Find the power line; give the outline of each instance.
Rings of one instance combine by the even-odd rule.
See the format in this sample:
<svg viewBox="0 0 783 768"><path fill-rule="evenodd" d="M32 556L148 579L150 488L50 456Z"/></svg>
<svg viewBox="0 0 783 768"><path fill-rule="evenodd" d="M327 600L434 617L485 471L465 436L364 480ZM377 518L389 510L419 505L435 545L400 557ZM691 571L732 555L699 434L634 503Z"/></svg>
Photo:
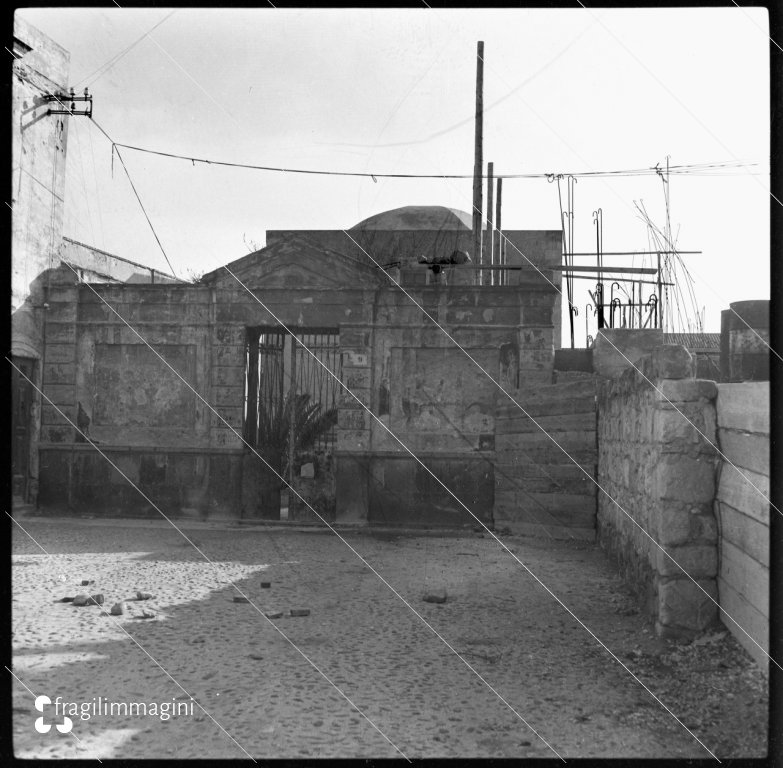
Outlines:
<svg viewBox="0 0 783 768"><path fill-rule="evenodd" d="M94 120L91 121L112 144L112 152L116 151L119 160L131 186L133 192L139 204L151 230L155 238L172 274L177 274L172 265L149 217L119 151L118 146L101 126Z"/></svg>
<svg viewBox="0 0 783 768"><path fill-rule="evenodd" d="M292 168L216 160L151 149L122 143L112 142L116 146L139 152L197 163L271 172L370 178L374 180L381 178L450 179L473 179L475 174L435 174L356 172ZM543 173L493 174L493 178L518 179L527 178L532 179L539 178L553 180L562 176L587 177L610 176L643 176L658 175L655 167L648 168L577 172L569 173ZM674 173L694 175L712 175L712 170L757 166L757 162L744 163L737 161L718 162L672 166L670 170ZM482 174L483 179L488 177Z"/></svg>

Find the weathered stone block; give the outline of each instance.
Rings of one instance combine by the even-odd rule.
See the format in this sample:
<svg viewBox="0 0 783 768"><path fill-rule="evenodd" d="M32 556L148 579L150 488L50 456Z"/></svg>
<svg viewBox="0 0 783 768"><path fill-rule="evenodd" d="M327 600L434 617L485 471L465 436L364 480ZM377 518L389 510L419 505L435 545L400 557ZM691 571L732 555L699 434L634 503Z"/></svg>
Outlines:
<svg viewBox="0 0 783 768"><path fill-rule="evenodd" d="M714 462L706 457L694 458L677 454L666 454L661 456L655 469L656 477L656 496L660 499L671 499L694 503L707 502L713 498L715 489Z"/></svg>
<svg viewBox="0 0 783 768"><path fill-rule="evenodd" d="M347 369L344 373L346 386L352 390L357 387L366 389L370 387L370 368L353 368L351 369Z"/></svg>
<svg viewBox="0 0 783 768"><path fill-rule="evenodd" d="M340 329L340 341L343 346L356 347L368 347L370 344L370 331L365 329L357 328L347 328L343 324Z"/></svg>
<svg viewBox="0 0 783 768"><path fill-rule="evenodd" d="M728 428L769 434L770 428L770 387L769 382L749 382L747 383L722 383L718 388L717 411L718 425L722 428Z"/></svg>
<svg viewBox="0 0 783 768"><path fill-rule="evenodd" d="M593 349L593 368L596 374L605 378L613 378L619 376L622 372L636 364L644 355L649 354L655 347L663 345L663 331L659 329L650 330L638 329L602 329L598 334Z"/></svg>
<svg viewBox="0 0 783 768"><path fill-rule="evenodd" d="M369 356L367 352L363 350L357 350L343 349L341 353L342 355L342 363L344 367L367 367L369 364Z"/></svg>
<svg viewBox="0 0 783 768"><path fill-rule="evenodd" d="M712 544L718 541L717 523L713 512L700 513L698 509L692 509L690 513L691 523L691 536L692 540Z"/></svg>
<svg viewBox="0 0 783 768"><path fill-rule="evenodd" d="M353 430L365 430L369 429L370 423L369 413L365 409L355 408L340 408L338 412L338 426L340 429Z"/></svg>
<svg viewBox="0 0 783 768"><path fill-rule="evenodd" d="M721 429L719 433L719 448L726 458L738 467L745 468L764 474L769 474L770 443L769 435L763 434L752 434L733 430Z"/></svg>
<svg viewBox="0 0 783 768"><path fill-rule="evenodd" d="M48 384L73 384L75 380L75 363L48 363L44 365L43 380Z"/></svg>
<svg viewBox="0 0 783 768"><path fill-rule="evenodd" d="M369 430L351 430L337 429L337 446L340 451L363 452L369 450L370 436Z"/></svg>
<svg viewBox="0 0 783 768"><path fill-rule="evenodd" d="M694 360L689 351L684 346L671 344L657 347L651 353L652 373L656 379L688 379L694 376Z"/></svg>
<svg viewBox="0 0 783 768"><path fill-rule="evenodd" d="M674 547L664 547L666 552L656 548L656 570L661 577L672 576L689 576L694 579L714 577L717 573L717 547L713 545L697 544Z"/></svg>
<svg viewBox="0 0 783 768"><path fill-rule="evenodd" d="M652 436L655 441L660 444L662 452L677 450L701 443L712 450L717 446L715 436L716 421L714 408L709 404L703 407L699 405L686 407L681 405L676 409L661 401L658 408L652 411L653 423Z"/></svg>
<svg viewBox="0 0 783 768"><path fill-rule="evenodd" d="M708 628L717 618L717 604L712 601L717 600L717 588L714 580L703 580L696 583L686 579L673 579L659 584L658 603L658 622L661 627L656 627L658 634L666 635L668 629L681 629L696 633Z"/></svg>
<svg viewBox="0 0 783 768"><path fill-rule="evenodd" d="M664 379L657 383L656 399L664 402L668 401L677 402L697 401L702 398L713 401L717 396L718 389L716 383L708 380L692 379Z"/></svg>
<svg viewBox="0 0 783 768"><path fill-rule="evenodd" d="M691 534L691 515L687 507L681 504L662 501L659 508L658 517L658 542L665 547L683 544L689 541Z"/></svg>

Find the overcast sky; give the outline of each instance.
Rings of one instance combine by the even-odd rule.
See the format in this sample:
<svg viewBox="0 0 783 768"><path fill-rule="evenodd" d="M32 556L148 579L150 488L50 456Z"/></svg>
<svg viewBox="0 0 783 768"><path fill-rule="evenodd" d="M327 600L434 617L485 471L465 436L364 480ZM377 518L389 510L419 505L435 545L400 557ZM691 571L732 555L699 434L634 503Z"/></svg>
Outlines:
<svg viewBox="0 0 783 768"><path fill-rule="evenodd" d="M769 297L769 99L768 20L764 9L558 10L529 9L455 10L362 10L37 8L17 12L71 53L71 85L94 93L94 119L116 142L195 157L269 166L378 173L472 174L473 161L476 40L485 41L484 161L493 161L496 173L560 173L648 168L669 161L674 165L743 161L758 164L722 169L711 175L673 175L670 181L671 224L679 248L704 252L683 258L695 280L699 307L706 306L705 331L719 331L721 310L733 301ZM175 271L182 276L208 271L246 254L248 242L263 245L266 229L341 229L381 211L407 205L442 205L471 211L472 180L394 180L295 175L204 165L122 150L127 167ZM165 261L116 159L112 176L110 143L87 118L72 117L69 125L65 235L130 259L166 269ZM662 180L653 176L579 178L575 199L575 250L595 249L594 210L602 208L604 251L643 250L651 245L634 203L642 201L656 225L666 223ZM513 229L556 229L560 220L557 185L542 178L503 181L503 225ZM588 283L577 282L577 346L584 345L584 308ZM640 257L612 257L611 263L640 266Z"/></svg>

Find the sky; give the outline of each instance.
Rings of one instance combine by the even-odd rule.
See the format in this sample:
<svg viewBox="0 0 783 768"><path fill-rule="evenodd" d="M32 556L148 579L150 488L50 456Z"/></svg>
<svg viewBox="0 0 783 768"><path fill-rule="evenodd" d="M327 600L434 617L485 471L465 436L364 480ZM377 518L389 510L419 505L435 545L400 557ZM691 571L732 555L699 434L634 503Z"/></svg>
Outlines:
<svg viewBox="0 0 783 768"><path fill-rule="evenodd" d="M705 332L720 331L720 311L734 301L769 298L769 38L765 8L435 10L380 9L26 8L16 12L70 52L70 86L94 94L93 119L115 142L203 159L279 167L366 173L473 174L476 42L484 41L484 162L493 161L495 174L560 174L652 168L657 165L733 164L706 172L670 175L668 185L671 229L679 249L703 252L681 257L694 281L695 300L683 287L673 330L695 330L695 308L703 312ZM219 267L264 244L267 229L346 229L375 213L407 205L439 205L471 211L472 180L362 178L289 174L201 164L120 149L131 178L176 275L188 278ZM64 235L126 258L168 271L165 258L105 135L86 117L70 117ZM664 229L666 216L663 178L654 175L581 177L574 186L574 251L595 250L594 210L602 209L604 251L639 251L651 248L648 228L636 207L643 205L655 225ZM558 183L535 178L503 180L503 226L510 229L559 229ZM596 329L585 324L588 282L576 281L577 347ZM642 266L642 256L606 257L605 264Z"/></svg>

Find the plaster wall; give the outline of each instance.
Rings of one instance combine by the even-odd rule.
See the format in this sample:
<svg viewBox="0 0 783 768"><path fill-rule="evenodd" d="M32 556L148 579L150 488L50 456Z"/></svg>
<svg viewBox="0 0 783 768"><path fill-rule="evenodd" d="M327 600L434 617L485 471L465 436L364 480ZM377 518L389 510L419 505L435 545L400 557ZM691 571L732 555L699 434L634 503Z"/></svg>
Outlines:
<svg viewBox="0 0 783 768"><path fill-rule="evenodd" d="M41 503L102 508L128 514L146 514L150 505L136 492L118 488L111 466L77 436L62 414L83 425L106 453L121 453L128 477L159 494L170 513L208 516L253 514L242 498L248 459L258 461L243 444L246 328L252 327L338 330L344 382L353 394L342 393L339 405L335 459L337 520L455 525L472 518L382 427L387 424L481 519L491 520L493 500L494 418L497 389L481 369L505 387L551 382L553 351L552 307L554 290L535 273L524 284L506 287L426 285L412 291L420 310L397 287L376 287L374 274L338 259L329 270L289 242L285 251L262 263L263 279L254 274L251 261L244 268L243 283L265 280L267 288L247 290L222 273L207 285L57 285L51 289L48 315L44 391L61 412L48 404L44 410L41 452L47 470ZM437 321L476 361L472 362L435 324ZM373 420L355 398L369 407L382 423ZM335 278L350 288L329 285ZM319 288L302 287L317 279ZM165 357L170 369L151 350Z"/></svg>
<svg viewBox="0 0 783 768"><path fill-rule="evenodd" d="M40 288L33 283L40 274L53 265L62 233L65 180L65 159L67 140L67 115L47 115L49 105L44 99L45 94L62 92L67 86L69 67L69 53L16 15L14 30L16 53L13 63L12 115L12 238L11 307L14 314L30 299L31 303L42 303ZM29 345L33 350L40 351L40 338L28 336L28 328L19 328L18 345Z"/></svg>
<svg viewBox="0 0 783 768"><path fill-rule="evenodd" d="M722 454L719 464L717 491L714 509L720 532L718 587L721 617L725 625L758 663L767 667L769 647L770 508L768 500L770 491L770 382L719 383L716 403L719 447ZM735 621L748 633L741 631Z"/></svg>

